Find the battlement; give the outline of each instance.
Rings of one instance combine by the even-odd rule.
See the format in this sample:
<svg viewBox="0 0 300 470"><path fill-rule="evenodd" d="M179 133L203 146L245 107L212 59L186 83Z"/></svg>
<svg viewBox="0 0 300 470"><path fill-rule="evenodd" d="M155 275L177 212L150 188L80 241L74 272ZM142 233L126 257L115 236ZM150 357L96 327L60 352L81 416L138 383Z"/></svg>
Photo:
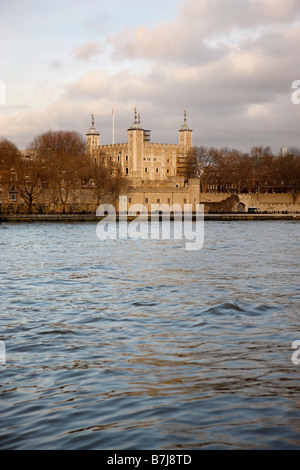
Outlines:
<svg viewBox="0 0 300 470"><path fill-rule="evenodd" d="M119 148L124 149L128 147L128 143L119 143L117 144L110 144L100 145L96 148L99 150L106 150L110 149L113 150L118 150Z"/></svg>
<svg viewBox="0 0 300 470"><path fill-rule="evenodd" d="M143 144L146 149L164 149L162 148L170 149L174 149L179 148L179 145L177 144L172 144L154 143L149 143L147 142Z"/></svg>

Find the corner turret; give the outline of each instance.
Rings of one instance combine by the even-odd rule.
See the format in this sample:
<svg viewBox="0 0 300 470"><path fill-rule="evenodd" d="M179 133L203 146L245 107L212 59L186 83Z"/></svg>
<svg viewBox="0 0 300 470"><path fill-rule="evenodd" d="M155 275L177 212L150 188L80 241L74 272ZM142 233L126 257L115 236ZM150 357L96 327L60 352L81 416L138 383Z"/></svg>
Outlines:
<svg viewBox="0 0 300 470"><path fill-rule="evenodd" d="M140 114L137 114L136 108L134 108L134 120L132 124L128 130L128 152L131 157L132 158L128 158L128 171L126 168L125 170L128 174L135 178L142 177L142 168L144 144L144 130L141 126L140 119Z"/></svg>
<svg viewBox="0 0 300 470"><path fill-rule="evenodd" d="M98 146L100 145L100 134L94 125L94 116L93 114L91 115L92 121L92 125L88 132L86 133L87 141L87 150L89 154L92 154L94 149Z"/></svg>
<svg viewBox="0 0 300 470"><path fill-rule="evenodd" d="M179 131L179 145L183 146L187 148L193 147L192 146L192 131L187 124L186 111L185 109L184 111L184 123Z"/></svg>

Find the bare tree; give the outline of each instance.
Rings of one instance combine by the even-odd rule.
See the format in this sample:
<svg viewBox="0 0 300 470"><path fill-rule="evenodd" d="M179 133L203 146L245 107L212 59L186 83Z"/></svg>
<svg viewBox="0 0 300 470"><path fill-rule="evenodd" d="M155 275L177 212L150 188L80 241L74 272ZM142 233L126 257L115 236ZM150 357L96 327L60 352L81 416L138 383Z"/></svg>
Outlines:
<svg viewBox="0 0 300 470"><path fill-rule="evenodd" d="M1 139L0 142L0 170L5 168L6 169L10 169L14 167L16 163L16 162L20 160L20 153L17 146L13 143L7 139Z"/></svg>
<svg viewBox="0 0 300 470"><path fill-rule="evenodd" d="M21 160L21 155L16 145L7 139L0 139L0 178L1 200L0 198L1 211L3 210L2 203L5 201L10 200L11 197L14 197L14 204L13 211L17 210L17 200L18 196L17 183L17 179L16 168Z"/></svg>
<svg viewBox="0 0 300 470"><path fill-rule="evenodd" d="M128 188L128 181L121 173L120 165L111 161L104 152L100 152L95 160L90 160L85 169L85 180L93 190L94 200L98 207L101 203L111 203L120 193Z"/></svg>
<svg viewBox="0 0 300 470"><path fill-rule="evenodd" d="M29 146L30 149L34 151L40 164L44 165L46 169L46 176L50 190L53 206L60 200L65 213L67 204L72 200L74 205L78 198L81 187L81 181L85 166L87 162L86 143L83 137L77 132L65 131L58 131L56 132L50 131L35 138Z"/></svg>
<svg viewBox="0 0 300 470"><path fill-rule="evenodd" d="M278 158L278 166L279 170L280 184L292 192L295 201L300 191L300 149L293 147L288 150L287 155L283 155Z"/></svg>
<svg viewBox="0 0 300 470"><path fill-rule="evenodd" d="M40 164L39 160L24 161L24 160L18 163L17 170L17 181L18 187L20 194L24 201L27 206L27 210L29 214L32 213L34 201L41 195L44 189L43 186L43 182L45 177L44 168Z"/></svg>

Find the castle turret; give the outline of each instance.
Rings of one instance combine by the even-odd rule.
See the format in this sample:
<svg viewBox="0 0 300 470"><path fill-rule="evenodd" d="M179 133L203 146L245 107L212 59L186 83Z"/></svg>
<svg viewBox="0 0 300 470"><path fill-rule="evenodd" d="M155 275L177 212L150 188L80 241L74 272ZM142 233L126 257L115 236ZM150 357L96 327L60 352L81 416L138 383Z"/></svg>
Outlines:
<svg viewBox="0 0 300 470"><path fill-rule="evenodd" d="M86 133L87 141L87 150L89 154L92 154L94 149L98 146L100 145L100 134L96 128L94 126L94 116L93 114L91 115L92 121L92 125L88 132Z"/></svg>
<svg viewBox="0 0 300 470"><path fill-rule="evenodd" d="M184 123L179 131L179 145L181 145L187 148L193 147L192 146L192 133L193 131L189 129L189 128L186 121L187 121L186 116L186 110L184 110Z"/></svg>
<svg viewBox="0 0 300 470"><path fill-rule="evenodd" d="M137 115L136 107L134 110L134 121L128 130L128 152L131 162L128 158L128 170L125 170L128 174L134 178L138 177L142 177L143 166L142 164L143 160L144 138L144 130L140 124L140 115Z"/></svg>

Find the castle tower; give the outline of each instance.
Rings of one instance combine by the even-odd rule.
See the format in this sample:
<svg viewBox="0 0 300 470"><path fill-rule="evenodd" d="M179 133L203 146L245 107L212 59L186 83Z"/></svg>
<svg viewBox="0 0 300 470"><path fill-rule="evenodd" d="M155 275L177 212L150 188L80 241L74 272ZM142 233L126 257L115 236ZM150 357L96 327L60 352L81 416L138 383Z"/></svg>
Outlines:
<svg viewBox="0 0 300 470"><path fill-rule="evenodd" d="M192 146L192 133L193 131L189 129L189 128L186 121L187 121L186 116L186 110L184 110L184 123L179 131L179 145L183 146L187 148L193 147Z"/></svg>
<svg viewBox="0 0 300 470"><path fill-rule="evenodd" d="M94 149L101 144L100 143L100 134L94 126L94 116L93 114L91 115L92 121L92 125L88 132L86 133L87 141L87 150L90 155L92 155Z"/></svg>
<svg viewBox="0 0 300 470"><path fill-rule="evenodd" d="M131 126L128 130L128 157L128 164L125 169L126 174L127 174L134 178L141 178L143 175L143 164L144 136L144 131L140 124L140 115L137 115L136 107L134 110L134 120Z"/></svg>

